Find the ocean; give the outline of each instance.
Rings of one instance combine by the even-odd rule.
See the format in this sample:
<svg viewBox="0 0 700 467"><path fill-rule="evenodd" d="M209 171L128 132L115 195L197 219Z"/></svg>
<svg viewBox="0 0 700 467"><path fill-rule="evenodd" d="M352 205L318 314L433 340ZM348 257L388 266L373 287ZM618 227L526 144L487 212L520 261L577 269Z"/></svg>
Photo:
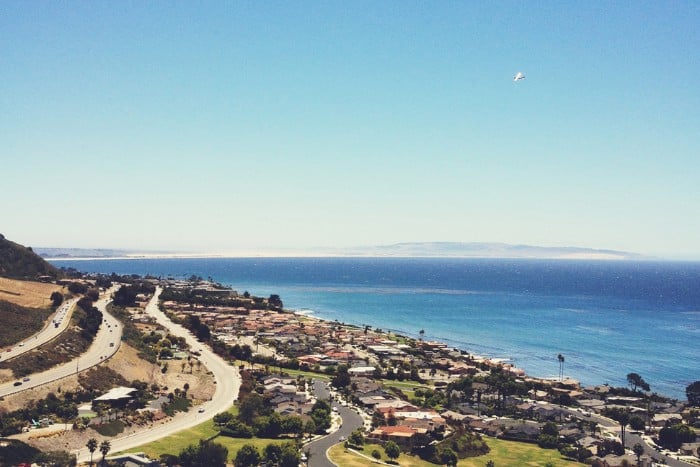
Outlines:
<svg viewBox="0 0 700 467"><path fill-rule="evenodd" d="M359 325L369 325L416 338L423 329L425 339L437 340L478 355L508 359L532 376L555 376L559 370L558 354L565 356L564 373L585 385L604 384L625 386L627 373L639 373L650 385L653 392L684 400L686 385L700 379L700 262L522 260L431 258L249 258L179 259L50 260L59 267L72 267L85 272L149 275L180 278L198 275L259 296L280 295L286 307L324 319Z"/></svg>

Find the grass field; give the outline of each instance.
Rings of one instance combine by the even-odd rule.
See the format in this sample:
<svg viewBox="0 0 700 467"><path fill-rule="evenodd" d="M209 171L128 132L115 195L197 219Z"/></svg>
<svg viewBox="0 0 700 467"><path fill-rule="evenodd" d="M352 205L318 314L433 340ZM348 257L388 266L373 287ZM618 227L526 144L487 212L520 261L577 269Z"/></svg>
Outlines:
<svg viewBox="0 0 700 467"><path fill-rule="evenodd" d="M33 308L44 308L50 306L50 296L53 291L61 291L62 287L55 284L27 281L14 280L0 277L0 300L4 300L21 306Z"/></svg>
<svg viewBox="0 0 700 467"><path fill-rule="evenodd" d="M428 385L423 383L419 383L415 381L400 381L383 379L382 384L386 387L394 387L406 391L414 391L418 388L427 389L434 389Z"/></svg>
<svg viewBox="0 0 700 467"><path fill-rule="evenodd" d="M124 452L143 452L153 459L157 459L163 454L171 454L176 455L180 453L183 449L192 444L197 444L200 440L213 439L213 441L224 446L228 449L228 456L231 461L235 458L236 453L244 444L252 444L261 452L267 444L273 443L278 444L283 444L290 440L278 440L254 438L249 439L239 438L233 438L225 436L218 436L218 430L211 419L192 428L161 439L157 441L143 445L130 449ZM237 416L237 408L233 407L228 411Z"/></svg>
<svg viewBox="0 0 700 467"><path fill-rule="evenodd" d="M345 449L342 443L336 445L329 450L329 457L335 464L341 467L363 467L374 463L370 453L376 448L381 454L381 461L386 462L389 460L384 453L382 446L378 445L369 444L365 446L362 452L366 457L361 456ZM426 462L415 456L409 456L402 453L397 462L400 467L434 467L437 465Z"/></svg>
<svg viewBox="0 0 700 467"><path fill-rule="evenodd" d="M564 459L557 450L549 449L541 449L536 445L511 441L507 441L491 438L484 438L491 450L489 454L475 458L471 458L462 460L458 463L458 467L481 467L485 466L487 461L493 460L497 467L513 466L534 467L541 467L548 463L555 467L568 467L585 465L580 463Z"/></svg>
<svg viewBox="0 0 700 467"><path fill-rule="evenodd" d="M542 467L549 463L554 467L565 467L582 466L582 464L564 459L557 450L548 450L542 449L535 445L510 441L506 441L490 438L485 438L491 450L489 454L482 456L459 460L458 467L484 467L489 460L493 460L496 467ZM329 455L332 461L342 467L361 467L369 464L373 461L346 450L341 443L329 450ZM398 461L400 467L434 467L438 464L432 464L414 456L409 456L402 454ZM375 448L382 454L381 461L385 462L388 460L381 446L367 444L362 452L369 457Z"/></svg>

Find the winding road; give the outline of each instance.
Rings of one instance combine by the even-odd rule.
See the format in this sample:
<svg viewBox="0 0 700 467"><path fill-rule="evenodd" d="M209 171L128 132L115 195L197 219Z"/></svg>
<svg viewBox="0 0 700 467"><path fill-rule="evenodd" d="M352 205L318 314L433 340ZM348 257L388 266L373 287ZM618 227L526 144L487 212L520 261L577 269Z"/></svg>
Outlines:
<svg viewBox="0 0 700 467"><path fill-rule="evenodd" d="M111 439L111 452L117 452L127 450L151 442L197 425L211 418L218 413L228 410L237 398L240 389L241 379L236 368L225 361L197 340L183 327L172 322L158 307L158 300L163 288L158 287L154 295L146 307L146 313L154 317L158 323L168 329L171 334L184 338L191 348L200 351L201 355L199 359L213 374L216 381L216 390L212 400L204 404L200 410L192 410L184 414L180 414L165 424L136 432L124 437ZM88 462L90 454L86 447L72 452L77 455L78 462Z"/></svg>
<svg viewBox="0 0 700 467"><path fill-rule="evenodd" d="M341 437L347 439L352 432L363 426L363 419L352 408L341 405L335 401L331 401L331 406L337 410L342 420L340 428L336 431L308 444L303 450L309 452L308 467L335 467L336 465L330 461L327 455L327 451L334 445L340 442ZM314 393L318 399L327 400L330 395L325 382L318 380L314 380L313 385Z"/></svg>
<svg viewBox="0 0 700 467"><path fill-rule="evenodd" d="M78 358L40 373L36 373L28 376L19 381L13 381L0 385L0 397L6 396L43 385L72 375L101 363L116 353L121 341L121 328L118 320L106 312L106 306L111 300L111 289L94 304L103 314L103 321L89 349ZM64 329L70 319L62 319Z"/></svg>
<svg viewBox="0 0 700 467"><path fill-rule="evenodd" d="M30 351L52 340L62 333L68 326L75 304L79 298L73 298L61 304L42 330L18 343L11 349L3 351L0 355L0 361L6 361ZM57 327L54 323L58 323Z"/></svg>

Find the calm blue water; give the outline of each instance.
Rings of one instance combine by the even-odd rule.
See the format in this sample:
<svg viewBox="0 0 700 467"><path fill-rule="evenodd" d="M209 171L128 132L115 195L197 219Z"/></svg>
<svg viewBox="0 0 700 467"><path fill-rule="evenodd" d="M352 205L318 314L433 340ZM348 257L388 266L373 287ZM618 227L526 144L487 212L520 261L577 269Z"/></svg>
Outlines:
<svg viewBox="0 0 700 467"><path fill-rule="evenodd" d="M700 378L700 263L447 259L293 258L255 258L251 259L173 259L54 261L57 266L70 266L86 272L151 275L181 278L194 274L230 285L240 292L246 290L255 295L279 294L287 308L312 311L317 317L360 325L366 324L418 337L419 330L424 329L426 338L445 341L451 345L481 355L510 358L531 375L552 376L558 373L557 353L565 356L565 373L587 384L626 385L626 373L640 373L656 392L683 399L686 385Z"/></svg>

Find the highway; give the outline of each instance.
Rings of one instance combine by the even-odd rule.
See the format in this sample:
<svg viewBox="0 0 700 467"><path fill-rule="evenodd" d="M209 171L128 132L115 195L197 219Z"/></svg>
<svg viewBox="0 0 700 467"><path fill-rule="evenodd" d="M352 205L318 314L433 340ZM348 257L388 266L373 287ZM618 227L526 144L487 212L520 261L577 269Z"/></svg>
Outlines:
<svg viewBox="0 0 700 467"><path fill-rule="evenodd" d="M212 352L209 348L198 341L183 327L175 324L158 309L158 298L162 290L159 286L146 308L146 313L154 317L158 323L167 328L170 333L176 336L184 337L192 349L200 351L201 355L199 359L213 374L216 381L216 390L212 400L204 404L199 408L177 416L167 423L143 430L124 437L111 439L111 452L119 452L145 444L197 425L211 418L218 413L228 410L237 398L241 382L237 369ZM72 452L77 455L78 462L88 462L90 454L86 447ZM193 439L193 444L198 441Z"/></svg>
<svg viewBox="0 0 700 467"><path fill-rule="evenodd" d="M90 348L78 358L64 364L39 373L33 374L19 381L14 381L0 385L0 398L58 380L97 365L117 353L121 340L121 327L118 320L106 312L106 306L111 300L111 293L114 289L110 289L94 304L103 314L103 322ZM62 326L66 327L69 319L62 319ZM20 385L14 385L20 382Z"/></svg>
<svg viewBox="0 0 700 467"><path fill-rule="evenodd" d="M16 357L36 348L50 341L55 338L67 328L76 302L79 298L73 298L62 303L51 317L42 330L10 348L0 353L0 361L6 361ZM54 325L57 321L59 326Z"/></svg>

